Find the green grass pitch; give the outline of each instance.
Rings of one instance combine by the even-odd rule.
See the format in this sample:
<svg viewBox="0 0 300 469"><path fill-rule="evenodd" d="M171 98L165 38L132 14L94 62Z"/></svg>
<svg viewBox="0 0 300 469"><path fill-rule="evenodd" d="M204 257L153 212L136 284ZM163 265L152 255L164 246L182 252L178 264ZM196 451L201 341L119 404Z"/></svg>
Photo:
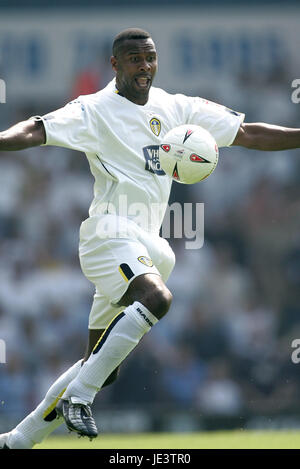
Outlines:
<svg viewBox="0 0 300 469"><path fill-rule="evenodd" d="M103 434L91 442L86 438L79 438L75 436L53 436L48 438L44 443L35 446L35 449L300 449L300 431L247 431L241 430L237 431L186 433L152 433L130 434Z"/></svg>

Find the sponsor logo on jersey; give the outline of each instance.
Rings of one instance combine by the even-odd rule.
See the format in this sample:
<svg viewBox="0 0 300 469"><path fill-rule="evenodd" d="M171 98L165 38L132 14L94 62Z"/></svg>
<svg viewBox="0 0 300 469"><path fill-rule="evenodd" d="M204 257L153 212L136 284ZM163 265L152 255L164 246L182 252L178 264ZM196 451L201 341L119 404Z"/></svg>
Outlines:
<svg viewBox="0 0 300 469"><path fill-rule="evenodd" d="M203 163L209 163L211 162L202 157L194 153L190 155L190 159L192 162Z"/></svg>
<svg viewBox="0 0 300 469"><path fill-rule="evenodd" d="M153 262L149 257L143 256L139 256L138 259L138 261L145 265L149 267L153 267Z"/></svg>
<svg viewBox="0 0 300 469"><path fill-rule="evenodd" d="M158 137L161 131L161 124L160 120L154 117L150 121L150 127L153 133Z"/></svg>
<svg viewBox="0 0 300 469"><path fill-rule="evenodd" d="M159 145L150 145L143 148L143 152L146 163L145 165L145 169L150 172L160 176L165 175L165 173L161 167L160 165L159 154Z"/></svg>

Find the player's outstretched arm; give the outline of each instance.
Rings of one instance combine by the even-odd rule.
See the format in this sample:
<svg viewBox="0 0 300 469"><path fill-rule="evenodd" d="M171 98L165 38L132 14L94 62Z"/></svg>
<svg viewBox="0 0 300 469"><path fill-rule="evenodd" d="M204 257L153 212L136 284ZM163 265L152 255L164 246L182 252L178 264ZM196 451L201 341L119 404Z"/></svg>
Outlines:
<svg viewBox="0 0 300 469"><path fill-rule="evenodd" d="M20 122L8 129L0 133L0 151L15 151L25 149L30 147L42 145L46 142L46 136L44 126L42 121L38 121L32 119Z"/></svg>
<svg viewBox="0 0 300 469"><path fill-rule="evenodd" d="M242 146L251 149L266 151L276 151L300 148L300 129L283 127L264 123L243 123L240 128L232 145Z"/></svg>

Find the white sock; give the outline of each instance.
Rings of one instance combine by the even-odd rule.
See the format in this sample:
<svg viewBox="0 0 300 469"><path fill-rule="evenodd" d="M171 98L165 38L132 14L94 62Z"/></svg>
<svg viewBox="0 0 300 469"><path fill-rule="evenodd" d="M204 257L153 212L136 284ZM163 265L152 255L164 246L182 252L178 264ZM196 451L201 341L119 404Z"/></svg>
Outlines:
<svg viewBox="0 0 300 469"><path fill-rule="evenodd" d="M82 360L79 360L55 381L48 391L42 402L38 405L36 409L32 412L13 429L9 434L7 442L8 447L12 449L31 449L35 444L39 443L65 421L61 418L55 418L50 421L44 420L54 409L59 398L64 392L69 383L73 380L78 373L81 367Z"/></svg>
<svg viewBox="0 0 300 469"><path fill-rule="evenodd" d="M135 302L117 315L106 329L96 345L88 360L84 364L75 379L69 385L63 397L70 398L73 403L92 403L96 395L109 375L126 357L136 346L144 335L159 320L144 306L140 302Z"/></svg>

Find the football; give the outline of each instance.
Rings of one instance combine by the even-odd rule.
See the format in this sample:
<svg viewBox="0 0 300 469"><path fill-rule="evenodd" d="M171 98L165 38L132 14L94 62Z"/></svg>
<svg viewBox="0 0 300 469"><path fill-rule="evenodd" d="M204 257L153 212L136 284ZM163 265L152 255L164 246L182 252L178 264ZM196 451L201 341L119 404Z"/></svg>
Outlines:
<svg viewBox="0 0 300 469"><path fill-rule="evenodd" d="M178 182L185 184L194 184L208 177L213 172L217 165L218 161L219 151L216 142L210 133L205 129L197 125L182 125L170 130L162 139L159 149L159 153L160 165L164 172Z"/></svg>

